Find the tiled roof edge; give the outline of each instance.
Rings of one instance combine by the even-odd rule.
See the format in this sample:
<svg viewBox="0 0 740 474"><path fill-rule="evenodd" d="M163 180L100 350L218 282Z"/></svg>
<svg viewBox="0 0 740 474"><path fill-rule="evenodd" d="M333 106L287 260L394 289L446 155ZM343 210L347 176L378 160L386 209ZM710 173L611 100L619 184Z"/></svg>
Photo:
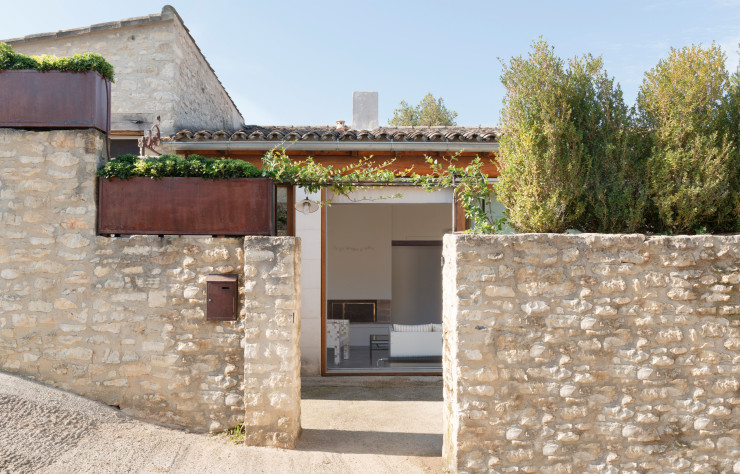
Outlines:
<svg viewBox="0 0 740 474"><path fill-rule="evenodd" d="M459 142L497 143L501 132L499 127L490 127L433 126L425 127L380 127L369 130L359 130L350 128L338 129L334 126L266 126L248 125L238 130L206 130L194 131L186 129L178 132L169 137L169 142L215 141L295 141L341 141L364 142Z"/></svg>

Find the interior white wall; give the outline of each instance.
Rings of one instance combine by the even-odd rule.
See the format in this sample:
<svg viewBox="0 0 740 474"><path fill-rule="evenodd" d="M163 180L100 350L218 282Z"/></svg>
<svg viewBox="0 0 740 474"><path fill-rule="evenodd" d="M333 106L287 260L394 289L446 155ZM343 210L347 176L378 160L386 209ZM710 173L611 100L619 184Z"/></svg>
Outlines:
<svg viewBox="0 0 740 474"><path fill-rule="evenodd" d="M441 247L392 247L392 240L441 240L444 233L449 231L451 224L450 204L391 204L376 201L372 205L358 204L333 204L327 210L327 299L391 299L391 319L394 323L417 324L441 321Z"/></svg>
<svg viewBox="0 0 740 474"><path fill-rule="evenodd" d="M327 210L327 226L329 230L326 241L327 247L326 271L327 285L327 299L391 299L391 248L393 216L392 206L388 204L364 205L352 205L332 204Z"/></svg>
<svg viewBox="0 0 740 474"><path fill-rule="evenodd" d="M393 240L442 240L443 234L451 232L452 224L451 203L441 204L432 203L428 204L392 204L392 212Z"/></svg>
<svg viewBox="0 0 740 474"><path fill-rule="evenodd" d="M391 308L392 322L398 324L417 324L442 323L442 273L441 264L442 246L398 246L393 248L392 257L392 295Z"/></svg>

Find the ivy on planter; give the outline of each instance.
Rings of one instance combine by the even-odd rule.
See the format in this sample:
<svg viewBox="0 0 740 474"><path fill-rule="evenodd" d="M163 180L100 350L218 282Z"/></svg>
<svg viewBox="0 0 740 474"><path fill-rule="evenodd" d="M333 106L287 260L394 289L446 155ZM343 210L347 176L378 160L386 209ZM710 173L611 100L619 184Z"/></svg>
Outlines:
<svg viewBox="0 0 740 474"><path fill-rule="evenodd" d="M207 179L217 179L263 177L272 179L277 183L301 186L310 194L326 188L337 195L346 195L353 191L395 183L420 186L428 191L453 187L456 196L472 224L470 233L495 233L501 230L505 220L491 218L484 208L494 194L488 182L488 176L482 172L483 161L478 157L465 167L456 166L458 155L453 155L448 159L440 161L426 156L426 161L433 171L429 174L421 175L410 169L394 171L387 168L394 160L388 160L377 164L369 156L340 168L317 163L310 157L305 160L294 161L282 150L271 150L262 157L262 169L242 160L207 158L197 155L182 156L171 154L154 157L140 158L134 155L122 155L106 163L98 172L98 176L108 179L113 178L149 177L153 179L165 177L201 177Z"/></svg>
<svg viewBox="0 0 740 474"><path fill-rule="evenodd" d="M171 177L200 177L208 179L247 178L256 177L264 177L263 173L259 168L248 162L241 160L207 158L197 155L190 155L186 157L174 154L169 154L141 159L137 155L127 154L118 157L106 163L98 172L98 176L108 179L115 177L122 179L128 179L132 177L148 177L152 178Z"/></svg>
<svg viewBox="0 0 740 474"><path fill-rule="evenodd" d="M96 71L104 78L114 83L114 67L100 55L95 53L85 53L62 57L57 57L52 55L28 56L14 51L10 45L0 42L0 70L28 70L74 72Z"/></svg>

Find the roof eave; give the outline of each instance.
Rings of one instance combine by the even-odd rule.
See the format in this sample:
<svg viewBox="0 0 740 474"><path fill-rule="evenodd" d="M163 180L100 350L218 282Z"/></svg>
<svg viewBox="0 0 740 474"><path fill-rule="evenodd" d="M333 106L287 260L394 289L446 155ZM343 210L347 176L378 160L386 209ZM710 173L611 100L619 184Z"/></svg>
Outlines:
<svg viewBox="0 0 740 474"><path fill-rule="evenodd" d="M449 152L454 153L462 151L466 152L491 153L498 151L500 145L496 142L391 142L339 141L318 141L296 142L272 141L219 141L210 140L199 142L167 142L162 145L168 151L204 151L217 150L225 152L243 150L261 150L282 149L298 151L385 151L396 152L407 151L430 152Z"/></svg>

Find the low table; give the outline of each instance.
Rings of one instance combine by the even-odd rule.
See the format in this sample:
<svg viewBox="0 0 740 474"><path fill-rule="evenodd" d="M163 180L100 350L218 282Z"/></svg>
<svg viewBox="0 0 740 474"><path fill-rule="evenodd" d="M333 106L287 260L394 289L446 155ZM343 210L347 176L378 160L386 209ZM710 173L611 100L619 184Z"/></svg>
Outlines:
<svg viewBox="0 0 740 474"><path fill-rule="evenodd" d="M372 354L373 350L389 350L389 334L373 334L369 336L370 357L372 361Z"/></svg>

